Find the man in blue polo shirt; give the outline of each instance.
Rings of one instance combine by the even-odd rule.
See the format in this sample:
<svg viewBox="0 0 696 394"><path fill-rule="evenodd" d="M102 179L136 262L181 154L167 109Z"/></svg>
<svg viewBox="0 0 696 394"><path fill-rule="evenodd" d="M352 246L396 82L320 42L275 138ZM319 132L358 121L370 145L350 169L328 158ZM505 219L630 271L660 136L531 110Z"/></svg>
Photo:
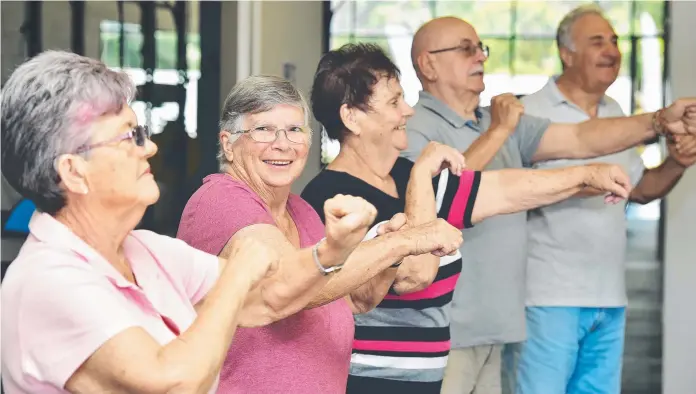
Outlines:
<svg viewBox="0 0 696 394"><path fill-rule="evenodd" d="M684 99L657 113L619 119L594 119L580 124L560 124L523 114L523 107L512 94L495 97L490 108L479 108L479 97L485 87L483 81L483 65L489 53L471 25L458 18L445 17L432 20L421 27L415 35L412 47L412 61L423 88L413 116L407 124L409 147L402 154L413 161L429 141L437 141L457 148L465 153L468 168L475 170L530 167L536 162L560 158L589 158L624 150L662 133L696 133L696 119L684 115L696 110L696 99ZM453 299L451 327L452 346L442 390L443 394L501 393L501 351L503 344L525 341L525 277L527 258L526 212L491 218L464 232L465 241L462 246L463 268Z"/></svg>
<svg viewBox="0 0 696 394"><path fill-rule="evenodd" d="M605 205L601 196L571 199L532 211L528 218L529 252L527 272L527 340L521 348L516 392L520 394L553 393L583 393L618 394L621 390L621 369L624 339L626 295L624 265L627 239L624 205ZM607 89L614 83L620 70L621 58L615 31L596 5L578 7L565 16L558 27L557 40L563 68L562 75L552 77L541 90L522 99L526 113L549 119L554 122L579 123L592 118L624 117L624 113L618 103L606 94ZM554 160L535 163L534 168L557 168L600 161L621 165L629 175L634 186L628 200L643 204L664 197L679 180L686 169L696 162L696 152L677 152L674 143L668 142L669 155L659 167L646 170L635 148L590 160Z"/></svg>

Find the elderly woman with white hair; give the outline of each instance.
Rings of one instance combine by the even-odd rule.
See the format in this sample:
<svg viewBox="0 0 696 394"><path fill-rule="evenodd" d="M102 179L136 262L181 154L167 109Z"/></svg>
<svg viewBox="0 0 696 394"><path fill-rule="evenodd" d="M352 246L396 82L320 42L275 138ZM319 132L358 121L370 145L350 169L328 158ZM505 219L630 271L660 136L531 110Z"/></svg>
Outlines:
<svg viewBox="0 0 696 394"><path fill-rule="evenodd" d="M346 240L336 234L336 217L344 212L330 210L323 204L324 224L315 210L299 196L291 193L291 186L305 168L311 141L311 130L308 125L310 113L305 99L290 82L274 76L253 76L240 81L231 91L224 104L220 124L220 172L206 177L185 207L177 236L191 245L209 253L226 257L239 236L255 239L280 256L278 273L296 276L293 262L304 262L307 268L333 261L339 253L337 244ZM354 330L353 315L370 310L383 299L392 284L398 263L407 256L425 254L445 255L456 251L462 241L461 232L442 219L404 228L405 215L397 213L377 230L382 236L361 243L348 258L343 267L318 267L327 272L327 282L315 282L320 294L284 292L281 296L292 299L302 311L264 327L240 328L237 332L221 374L219 393L311 393L334 394L345 393ZM338 194L337 199L347 198Z"/></svg>
<svg viewBox="0 0 696 394"><path fill-rule="evenodd" d="M375 215L374 207L357 198L340 197L325 205L333 220L328 237L312 261L310 252L288 258L255 237L240 235L228 244L224 258L202 252L181 241L147 231L134 230L148 206L156 202L160 194L147 160L158 151L146 126L140 126L129 104L136 90L128 75L108 69L102 62L69 53L51 51L36 56L15 70L2 91L2 172L12 187L35 203L39 211L29 223L30 235L4 278L2 297L2 373L6 393L203 393L216 391L219 371L239 323L260 326L294 313L300 308L292 297L318 294L314 289L328 282L324 272L340 265L364 236ZM227 198L225 205L242 213L236 200Z"/></svg>

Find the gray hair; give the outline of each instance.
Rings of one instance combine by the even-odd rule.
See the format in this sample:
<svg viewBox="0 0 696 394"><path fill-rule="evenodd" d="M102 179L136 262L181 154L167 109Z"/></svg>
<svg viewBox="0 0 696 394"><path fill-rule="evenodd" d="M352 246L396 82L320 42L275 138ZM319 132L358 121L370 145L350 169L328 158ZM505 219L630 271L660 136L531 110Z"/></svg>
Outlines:
<svg viewBox="0 0 696 394"><path fill-rule="evenodd" d="M280 77L267 75L249 76L238 82L229 93L224 103L218 129L229 131L237 131L242 128L245 116L269 111L279 105L289 105L299 107L304 112L304 125L309 127L310 117L309 107L302 93L289 81ZM217 156L221 172L228 164L222 147L220 144ZM311 133L309 141L311 142Z"/></svg>
<svg viewBox="0 0 696 394"><path fill-rule="evenodd" d="M60 155L74 152L81 146L90 142L91 136L86 132L96 119L103 115L120 112L135 97L136 89L128 74L111 70L103 62L63 51L46 51L32 58L21 65L13 72L2 90L1 104L2 146L1 158L2 172L12 187L35 204L41 211L54 214L64 207L66 201L55 163Z"/></svg>
<svg viewBox="0 0 696 394"><path fill-rule="evenodd" d="M557 29L556 38L558 49L564 48L575 52L575 46L572 37L572 29L575 23L581 18L586 15L594 14L606 19L603 11L601 7L595 4L585 4L574 9L564 16Z"/></svg>

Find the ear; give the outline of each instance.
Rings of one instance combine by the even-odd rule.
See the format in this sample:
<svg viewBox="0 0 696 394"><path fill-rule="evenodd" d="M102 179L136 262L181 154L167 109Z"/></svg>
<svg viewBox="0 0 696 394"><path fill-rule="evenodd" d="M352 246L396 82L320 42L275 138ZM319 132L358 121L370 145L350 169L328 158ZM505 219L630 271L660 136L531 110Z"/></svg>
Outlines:
<svg viewBox="0 0 696 394"><path fill-rule="evenodd" d="M347 130L356 135L360 135L361 131L357 119L359 115L357 113L359 109L353 108L349 108L346 104L342 104L339 110L340 117L345 126L346 126Z"/></svg>
<svg viewBox="0 0 696 394"><path fill-rule="evenodd" d="M56 168L61 181L61 182L68 191L78 194L87 194L89 191L87 179L88 164L81 156L69 154L60 155L56 160Z"/></svg>
<svg viewBox="0 0 696 394"><path fill-rule="evenodd" d="M221 130L219 134L219 142L223 153L225 157L228 162L232 162L234 154L232 149L232 145L234 141L235 141L237 137L232 135L232 134L225 130Z"/></svg>
<svg viewBox="0 0 696 394"><path fill-rule="evenodd" d="M562 65L564 63L566 68L571 67L573 62L573 52L567 48L563 47L559 49L559 55L562 61Z"/></svg>
<svg viewBox="0 0 696 394"><path fill-rule="evenodd" d="M416 58L418 68L420 72L425 79L429 81L437 81L437 72L434 65L434 57L430 53L424 52Z"/></svg>

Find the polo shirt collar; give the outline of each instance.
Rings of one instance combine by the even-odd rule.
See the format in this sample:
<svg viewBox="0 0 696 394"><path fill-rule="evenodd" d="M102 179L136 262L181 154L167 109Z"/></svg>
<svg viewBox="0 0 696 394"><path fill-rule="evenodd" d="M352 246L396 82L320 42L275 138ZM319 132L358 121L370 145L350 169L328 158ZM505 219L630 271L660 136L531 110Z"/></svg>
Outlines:
<svg viewBox="0 0 696 394"><path fill-rule="evenodd" d="M542 89L543 94L547 97L551 104L555 106L563 104L575 106L559 89L557 85L557 80L560 75L555 75L550 77L546 85ZM606 96L603 96L600 101L600 106L604 106L607 104L606 100Z"/></svg>
<svg viewBox="0 0 696 394"><path fill-rule="evenodd" d="M76 235L66 226L47 213L42 213L36 212L31 219L29 223L29 230L31 235L43 243L56 248L65 250L66 249L76 254L98 271L103 274L115 285L122 288L136 288L135 285L125 279L121 273L99 253Z"/></svg>
<svg viewBox="0 0 696 394"><path fill-rule="evenodd" d="M465 126L478 129L477 123L479 122L482 116L480 108L476 108L475 113L476 121L471 121L473 120L463 118L444 103L426 91L420 91L418 104L431 111L441 117L449 123L455 128L461 128Z"/></svg>

